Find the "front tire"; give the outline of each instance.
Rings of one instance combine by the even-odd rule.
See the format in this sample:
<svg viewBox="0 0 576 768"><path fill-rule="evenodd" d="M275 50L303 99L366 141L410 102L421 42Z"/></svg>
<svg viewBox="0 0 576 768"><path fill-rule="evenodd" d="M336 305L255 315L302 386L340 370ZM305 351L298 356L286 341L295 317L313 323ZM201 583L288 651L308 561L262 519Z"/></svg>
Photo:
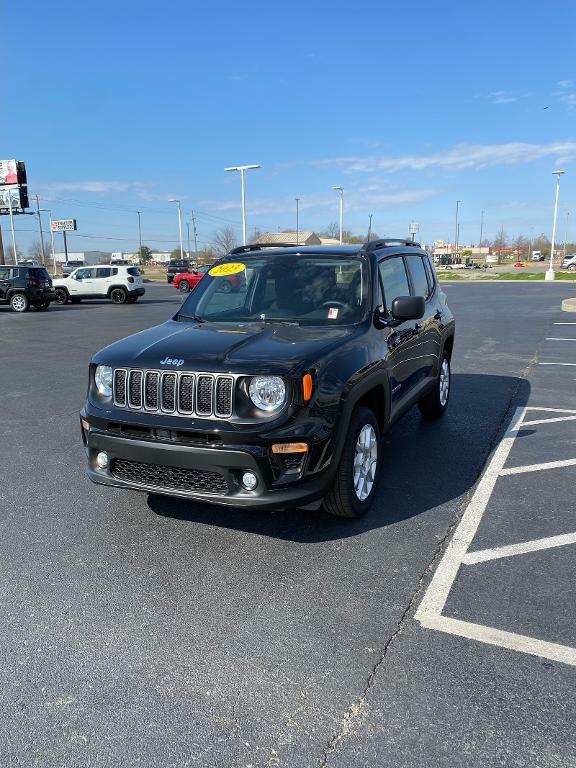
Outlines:
<svg viewBox="0 0 576 768"><path fill-rule="evenodd" d="M450 393L451 381L450 358L448 352L444 351L440 366L439 374L434 385L433 389L418 402L419 408L425 419L436 419L442 417L446 411L448 405Z"/></svg>
<svg viewBox="0 0 576 768"><path fill-rule="evenodd" d="M58 288L54 291L56 296L55 300L58 305L65 305L68 301L69 297L65 289Z"/></svg>
<svg viewBox="0 0 576 768"><path fill-rule="evenodd" d="M576 264L572 264L568 266L568 270L571 271L576 271Z"/></svg>
<svg viewBox="0 0 576 768"><path fill-rule="evenodd" d="M323 502L324 509L330 514L337 517L354 518L362 516L370 509L375 495L381 462L380 429L373 411L360 405L353 413L346 441L333 486Z"/></svg>
<svg viewBox="0 0 576 768"><path fill-rule="evenodd" d="M190 283L186 280L181 280L178 285L178 290L183 293L186 293L190 291Z"/></svg>
<svg viewBox="0 0 576 768"><path fill-rule="evenodd" d="M10 299L10 305L13 311L19 313L23 313L29 310L29 301L27 297L24 293L14 293Z"/></svg>
<svg viewBox="0 0 576 768"><path fill-rule="evenodd" d="M126 303L127 299L127 294L125 290L121 288L116 288L111 291L110 296L111 301L116 304L122 304Z"/></svg>

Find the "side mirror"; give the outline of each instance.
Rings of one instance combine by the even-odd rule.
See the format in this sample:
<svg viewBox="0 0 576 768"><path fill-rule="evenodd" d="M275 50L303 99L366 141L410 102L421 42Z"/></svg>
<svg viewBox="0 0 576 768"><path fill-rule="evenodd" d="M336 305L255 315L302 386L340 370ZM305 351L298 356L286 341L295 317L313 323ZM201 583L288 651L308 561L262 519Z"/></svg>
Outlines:
<svg viewBox="0 0 576 768"><path fill-rule="evenodd" d="M402 296L395 299L392 304L391 316L384 313L381 307L376 309L375 318L376 325L382 328L387 327L395 327L408 320L419 319L424 315L425 309L425 301L423 297Z"/></svg>
<svg viewBox="0 0 576 768"><path fill-rule="evenodd" d="M392 315L395 320L403 321L422 318L425 311L425 298L418 296L414 297L410 296L403 296L395 299L392 304Z"/></svg>

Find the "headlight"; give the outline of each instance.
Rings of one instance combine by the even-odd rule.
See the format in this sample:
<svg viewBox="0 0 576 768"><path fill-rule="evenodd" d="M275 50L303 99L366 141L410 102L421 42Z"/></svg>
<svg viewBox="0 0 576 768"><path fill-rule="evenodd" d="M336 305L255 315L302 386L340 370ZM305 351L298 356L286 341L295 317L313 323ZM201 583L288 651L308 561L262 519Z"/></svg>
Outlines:
<svg viewBox="0 0 576 768"><path fill-rule="evenodd" d="M113 372L111 367L103 365L97 365L95 372L95 384L99 393L105 397L111 397L112 393L112 382Z"/></svg>
<svg viewBox="0 0 576 768"><path fill-rule="evenodd" d="M249 394L251 399L255 406L264 411L269 412L277 411L284 405L286 398L286 389L283 381L280 377L274 376L256 376L251 381L249 388Z"/></svg>

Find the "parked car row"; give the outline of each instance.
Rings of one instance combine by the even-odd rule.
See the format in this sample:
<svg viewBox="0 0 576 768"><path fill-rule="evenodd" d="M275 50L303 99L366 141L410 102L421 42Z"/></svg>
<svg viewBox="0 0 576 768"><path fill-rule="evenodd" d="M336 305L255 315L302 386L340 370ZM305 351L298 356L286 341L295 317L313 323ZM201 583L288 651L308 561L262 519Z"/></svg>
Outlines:
<svg viewBox="0 0 576 768"><path fill-rule="evenodd" d="M14 266L0 266L0 305L9 304L13 311L20 313L27 312L31 306L41 311L48 310L52 302L62 305L69 303L77 304L84 299L106 298L116 304L133 303L145 293L142 277L137 267L129 266L101 266L76 268L69 276L52 280L45 267L19 264Z"/></svg>

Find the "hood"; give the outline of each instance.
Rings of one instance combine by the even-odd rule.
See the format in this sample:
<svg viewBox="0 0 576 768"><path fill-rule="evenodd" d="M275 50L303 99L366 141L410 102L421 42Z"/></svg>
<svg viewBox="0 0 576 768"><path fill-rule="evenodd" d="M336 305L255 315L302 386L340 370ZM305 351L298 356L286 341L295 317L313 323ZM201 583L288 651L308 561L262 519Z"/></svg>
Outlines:
<svg viewBox="0 0 576 768"><path fill-rule="evenodd" d="M105 348L95 355L93 362L115 367L160 368L197 371L244 373L267 372L286 375L315 363L319 358L360 332L359 326L337 328L293 326L255 323L231 325L221 324L199 325L174 321L169 321L121 340Z"/></svg>

